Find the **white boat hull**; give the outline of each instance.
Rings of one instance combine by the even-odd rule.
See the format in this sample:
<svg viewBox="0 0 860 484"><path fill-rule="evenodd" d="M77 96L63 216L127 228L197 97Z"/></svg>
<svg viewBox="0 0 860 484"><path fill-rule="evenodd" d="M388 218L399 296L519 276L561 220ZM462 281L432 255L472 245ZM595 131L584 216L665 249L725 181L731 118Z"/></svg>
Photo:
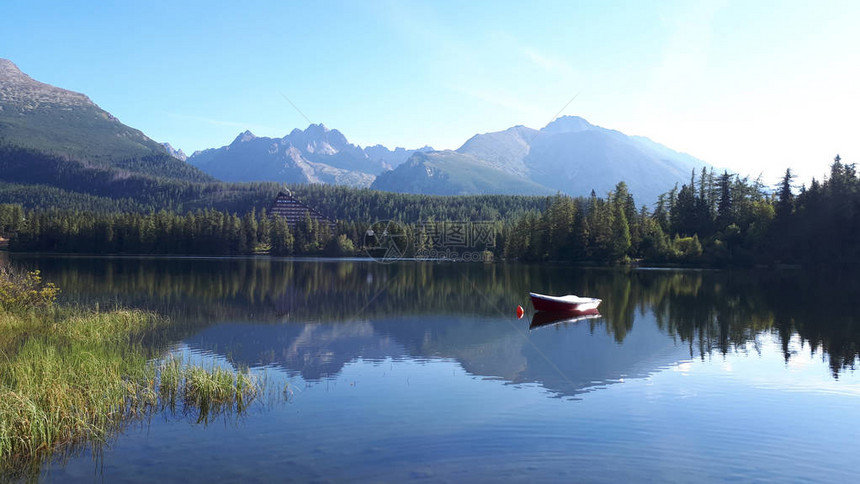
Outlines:
<svg viewBox="0 0 860 484"><path fill-rule="evenodd" d="M573 295L559 296L551 296L534 293L530 293L530 298L535 309L539 311L553 311L557 312L564 311L585 311L597 308L602 301L601 299L582 297Z"/></svg>

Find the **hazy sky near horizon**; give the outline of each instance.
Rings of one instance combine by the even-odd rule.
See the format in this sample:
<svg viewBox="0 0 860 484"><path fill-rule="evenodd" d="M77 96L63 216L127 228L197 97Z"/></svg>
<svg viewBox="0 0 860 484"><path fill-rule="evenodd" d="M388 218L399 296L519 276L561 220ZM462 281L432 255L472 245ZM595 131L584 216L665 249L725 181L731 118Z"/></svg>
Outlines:
<svg viewBox="0 0 860 484"><path fill-rule="evenodd" d="M260 136L280 137L311 122L337 128L355 144L455 149L473 134L501 130L520 124L539 129L558 115L580 115L592 123L633 135L642 135L718 166L755 176L762 172L771 184L790 166L802 182L822 177L837 152L847 163L860 161L860 1L586 1L490 2L486 1L246 2L108 2L104 4L73 1L5 0L3 7L3 36L0 53L37 80L84 93L123 122L188 152L227 144L246 128Z"/></svg>

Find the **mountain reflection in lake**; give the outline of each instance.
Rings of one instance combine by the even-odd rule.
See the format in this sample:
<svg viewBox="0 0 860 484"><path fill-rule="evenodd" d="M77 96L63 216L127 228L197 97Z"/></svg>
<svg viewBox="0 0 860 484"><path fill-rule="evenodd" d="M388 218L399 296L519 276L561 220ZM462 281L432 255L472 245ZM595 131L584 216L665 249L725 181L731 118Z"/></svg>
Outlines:
<svg viewBox="0 0 860 484"><path fill-rule="evenodd" d="M622 270L507 265L401 263L384 265L365 261L314 261L255 259L128 258L80 258L11 256L13 263L37 269L62 288L64 301L140 307L168 314L175 323L165 337L177 350L261 372L290 383L295 392L289 403L263 410L228 428L191 428L164 421L120 437L103 456L104 479L137 480L411 480L612 480L630 478L660 480L845 478L853 473L850 453L860 420L854 411L860 391L853 370L860 348L860 324L850 304L860 288L857 279L843 274L809 275L804 273ZM577 294L602 298L601 317L551 325L529 332L529 318L515 319L516 305L526 306L529 291L551 294ZM92 478L92 464L82 457L52 468L43 476L62 481Z"/></svg>

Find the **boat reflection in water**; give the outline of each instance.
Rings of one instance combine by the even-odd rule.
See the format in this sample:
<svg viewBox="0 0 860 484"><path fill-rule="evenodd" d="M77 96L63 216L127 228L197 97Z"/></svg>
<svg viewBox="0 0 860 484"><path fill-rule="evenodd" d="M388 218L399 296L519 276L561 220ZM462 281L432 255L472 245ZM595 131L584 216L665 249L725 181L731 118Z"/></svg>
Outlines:
<svg viewBox="0 0 860 484"><path fill-rule="evenodd" d="M585 309L587 310L555 311L537 311L532 318L529 328L531 330L561 323L572 323L587 319L599 318L602 317L597 308Z"/></svg>

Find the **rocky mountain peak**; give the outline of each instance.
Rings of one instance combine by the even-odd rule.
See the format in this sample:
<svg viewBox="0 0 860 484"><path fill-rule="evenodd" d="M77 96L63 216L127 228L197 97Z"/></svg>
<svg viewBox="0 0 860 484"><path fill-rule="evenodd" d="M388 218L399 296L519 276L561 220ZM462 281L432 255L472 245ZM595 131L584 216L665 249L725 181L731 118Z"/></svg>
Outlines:
<svg viewBox="0 0 860 484"><path fill-rule="evenodd" d="M228 146L196 152L188 160L189 164L196 166L225 181L249 181L270 180L288 183L338 183L367 188L377 175L404 162L416 151L399 148L391 150L381 145L364 148L351 143L339 130L327 128L324 124L312 124L303 130L296 128L282 138L255 137L248 131L241 134ZM417 151L429 151L428 146Z"/></svg>
<svg viewBox="0 0 860 484"><path fill-rule="evenodd" d="M233 142L233 144L238 143L242 143L247 142L253 140L257 138L249 129L238 135Z"/></svg>
<svg viewBox="0 0 860 484"><path fill-rule="evenodd" d="M329 130L324 124L320 123L318 124L310 124L304 132L305 134L312 135L323 134L329 131Z"/></svg>
<svg viewBox="0 0 860 484"><path fill-rule="evenodd" d="M87 105L93 105L92 101L86 96L76 92L70 91L37 81L22 72L14 63L7 59L0 58L0 103L14 106L23 110L31 110L46 104L51 105L58 105L63 107Z"/></svg>
<svg viewBox="0 0 860 484"><path fill-rule="evenodd" d="M577 116L561 116L548 124L548 125L540 130L544 133L550 134L565 133L572 133L589 130L594 128L594 126L584 119Z"/></svg>
<svg viewBox="0 0 860 484"><path fill-rule="evenodd" d="M171 144L167 142L161 143L161 144L170 155L182 161L187 161L187 155L181 149L177 149L173 148Z"/></svg>
<svg viewBox="0 0 860 484"><path fill-rule="evenodd" d="M0 80L5 80L5 78L11 78L14 76L22 76L28 78L30 78L22 73L18 67L11 61L7 59L0 58Z"/></svg>

